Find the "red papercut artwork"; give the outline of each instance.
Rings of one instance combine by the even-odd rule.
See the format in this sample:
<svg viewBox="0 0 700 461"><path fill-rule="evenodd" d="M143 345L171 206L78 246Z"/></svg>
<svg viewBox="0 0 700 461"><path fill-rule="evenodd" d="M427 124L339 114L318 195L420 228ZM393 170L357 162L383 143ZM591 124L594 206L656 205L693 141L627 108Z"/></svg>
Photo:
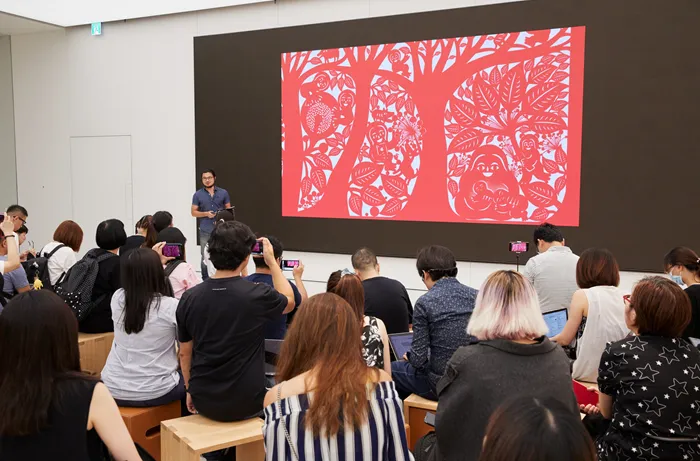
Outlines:
<svg viewBox="0 0 700 461"><path fill-rule="evenodd" d="M547 220L562 226L579 226L581 134L585 27L568 28L288 53L282 54L282 211L284 216L444 222L536 223Z"/></svg>

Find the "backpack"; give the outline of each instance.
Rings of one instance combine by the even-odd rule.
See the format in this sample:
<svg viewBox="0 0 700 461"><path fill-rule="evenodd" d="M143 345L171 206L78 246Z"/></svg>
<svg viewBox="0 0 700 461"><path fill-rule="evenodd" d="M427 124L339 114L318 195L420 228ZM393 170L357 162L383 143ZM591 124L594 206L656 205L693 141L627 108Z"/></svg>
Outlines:
<svg viewBox="0 0 700 461"><path fill-rule="evenodd" d="M96 250L90 250L83 258L70 268L68 272L61 277L54 288L54 290L64 301L69 306L76 316L79 322L88 316L95 306L101 302L107 294L102 295L99 299L92 301L92 293L99 270L99 263L111 257L119 257L109 252L96 256Z"/></svg>
<svg viewBox="0 0 700 461"><path fill-rule="evenodd" d="M0 276L0 306L4 307L7 303L7 298L5 293L4 292L4 278L1 273Z"/></svg>
<svg viewBox="0 0 700 461"><path fill-rule="evenodd" d="M56 252L62 248L67 246L63 244L59 244L56 248L51 251L47 256L40 256L28 261L27 267L25 269L28 281L36 287L36 280L40 280L42 288L52 289L52 285L48 268L48 261Z"/></svg>

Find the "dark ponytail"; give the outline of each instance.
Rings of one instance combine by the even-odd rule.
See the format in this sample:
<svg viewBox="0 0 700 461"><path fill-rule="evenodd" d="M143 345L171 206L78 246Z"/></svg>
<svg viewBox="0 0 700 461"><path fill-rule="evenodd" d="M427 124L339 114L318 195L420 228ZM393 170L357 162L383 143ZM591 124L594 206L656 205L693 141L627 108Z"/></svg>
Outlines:
<svg viewBox="0 0 700 461"><path fill-rule="evenodd" d="M700 257L691 249L687 247L677 247L669 251L664 258L664 266L666 273L672 267L679 265L683 266L689 271L699 276L700 276Z"/></svg>
<svg viewBox="0 0 700 461"><path fill-rule="evenodd" d="M143 247L148 248L152 248L157 242L158 234L153 224L149 223L148 225L144 243L142 245Z"/></svg>

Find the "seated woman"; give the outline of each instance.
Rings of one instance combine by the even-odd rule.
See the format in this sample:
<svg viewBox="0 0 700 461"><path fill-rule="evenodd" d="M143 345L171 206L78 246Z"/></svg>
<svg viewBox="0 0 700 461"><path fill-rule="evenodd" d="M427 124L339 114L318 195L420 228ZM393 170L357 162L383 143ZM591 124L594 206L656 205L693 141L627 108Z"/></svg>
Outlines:
<svg viewBox="0 0 700 461"><path fill-rule="evenodd" d="M113 345L102 373L101 378L119 405L133 407L158 406L182 399L185 395L184 383L178 372L178 360L176 352L177 325L176 318L177 300L166 295L170 292L158 254L149 248L139 248L129 252L121 261L121 278L123 289L119 289L112 298L111 303L115 334Z"/></svg>
<svg viewBox="0 0 700 461"><path fill-rule="evenodd" d="M595 383L597 381L600 358L607 343L621 340L630 333L625 322L623 294L619 287L620 277L618 264L611 252L606 249L586 249L581 255L577 264L576 277L579 290L574 293L569 311L569 318L562 332L550 339L565 347L576 339L576 360L573 365L572 377L576 380Z"/></svg>
<svg viewBox="0 0 700 461"><path fill-rule="evenodd" d="M140 459L116 405L107 388L97 380L80 372L77 322L72 312L60 298L49 290L40 290L21 294L10 301L0 316L0 351L0 412L0 459L10 461L44 459L60 459L82 461L102 459L102 440L117 461Z"/></svg>
<svg viewBox="0 0 700 461"><path fill-rule="evenodd" d="M353 309L362 327L361 339L363 347L362 354L368 366L382 369L391 376L391 365L388 336L385 325L380 319L364 315L364 289L360 278L348 270L332 272L327 284L327 291L338 295L347 301Z"/></svg>
<svg viewBox="0 0 700 461"><path fill-rule="evenodd" d="M439 397L435 428L437 439L436 460L477 460L481 451L482 441L489 418L504 400L518 396L524 396L543 399L551 397L561 402L575 415L580 414L572 387L569 360L563 350L544 336L548 329L541 313L536 292L533 287L520 273L512 271L499 271L490 275L479 290L474 311L467 327L467 333L477 338L479 342L459 348L448 363L443 377L437 387Z"/></svg>
<svg viewBox="0 0 700 461"><path fill-rule="evenodd" d="M555 399L549 398L542 400L529 397L515 398L499 407L491 418L487 428L480 461L596 461L596 453L593 443L582 423L578 414L574 414L568 406Z"/></svg>
<svg viewBox="0 0 700 461"><path fill-rule="evenodd" d="M46 265L49 272L49 277L52 285L55 285L64 274L77 262L76 253L80 251L83 239L83 230L78 224L70 220L65 220L56 229L53 235L53 241L45 245L38 255L46 258L50 256Z"/></svg>
<svg viewBox="0 0 700 461"><path fill-rule="evenodd" d="M264 403L265 421L263 431L268 459L295 461L336 461L342 459L369 460L412 460L407 444L402 411L402 403L389 376L381 370L366 366L358 339L362 328L353 309L345 300L334 294L324 293L312 297L302 304L284 340L278 362L278 384L267 393Z"/></svg>
<svg viewBox="0 0 700 461"><path fill-rule="evenodd" d="M110 219L100 223L97 228L96 235L96 241L98 248L90 250L83 258L90 258L98 260L99 270L93 287L91 299L95 306L79 323L80 332L87 333L102 333L114 331L111 307L111 299L115 292L121 287L120 276L120 266L119 249L126 242L126 234L123 223L117 219Z"/></svg>
<svg viewBox="0 0 700 461"><path fill-rule="evenodd" d="M202 281L192 265L186 261L186 245L187 239L177 227L168 227L158 233L157 243L176 244L180 246L181 256L177 258L171 259L165 263L165 274L171 284L173 291L173 295L176 299L180 299L184 292L197 285Z"/></svg>
<svg viewBox="0 0 700 461"><path fill-rule="evenodd" d="M127 237L125 244L120 249L120 256L124 256L128 252L134 249L142 247L152 248L156 242L157 233L152 223L153 217L150 215L145 215L139 219L135 225L135 234L131 236Z"/></svg>
<svg viewBox="0 0 700 461"><path fill-rule="evenodd" d="M684 291L689 296L692 309L691 320L681 336L686 339L693 338L700 339L700 257L691 249L687 247L677 247L668 252L664 259L665 272L677 283L686 287Z"/></svg>
<svg viewBox="0 0 700 461"><path fill-rule="evenodd" d="M612 420L606 432L597 440L599 460L638 459L671 460L697 459L700 430L698 407L700 384L700 351L680 337L692 317L689 298L676 283L664 277L646 277L637 284L631 296L626 297L626 323L635 336L608 345L601 358L598 382L600 390L599 410L603 417Z"/></svg>

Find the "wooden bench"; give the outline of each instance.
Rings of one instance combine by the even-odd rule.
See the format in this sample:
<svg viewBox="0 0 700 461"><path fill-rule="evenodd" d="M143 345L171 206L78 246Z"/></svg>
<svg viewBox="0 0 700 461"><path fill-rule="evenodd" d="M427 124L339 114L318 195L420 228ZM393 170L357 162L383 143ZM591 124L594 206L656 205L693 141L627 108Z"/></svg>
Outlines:
<svg viewBox="0 0 700 461"><path fill-rule="evenodd" d="M94 376L99 377L108 357L114 338L114 333L88 334L80 332L78 340L81 366L82 371Z"/></svg>
<svg viewBox="0 0 700 461"><path fill-rule="evenodd" d="M161 461L161 422L182 416L181 415L181 404L179 400L169 404L160 406L135 408L119 407L120 413L131 436L134 442L142 448L157 461Z"/></svg>
<svg viewBox="0 0 700 461"><path fill-rule="evenodd" d="M264 461L265 457L262 429L263 421L259 418L229 423L216 422L200 415L195 415L161 422L161 454L163 461L199 461L201 454L232 447L237 447L236 457L239 461Z"/></svg>
<svg viewBox="0 0 700 461"><path fill-rule="evenodd" d="M409 449L413 450L418 439L435 429L425 423L424 419L427 412L436 413L438 402L425 399L417 395L413 394L404 400L404 414L405 422L409 427Z"/></svg>

